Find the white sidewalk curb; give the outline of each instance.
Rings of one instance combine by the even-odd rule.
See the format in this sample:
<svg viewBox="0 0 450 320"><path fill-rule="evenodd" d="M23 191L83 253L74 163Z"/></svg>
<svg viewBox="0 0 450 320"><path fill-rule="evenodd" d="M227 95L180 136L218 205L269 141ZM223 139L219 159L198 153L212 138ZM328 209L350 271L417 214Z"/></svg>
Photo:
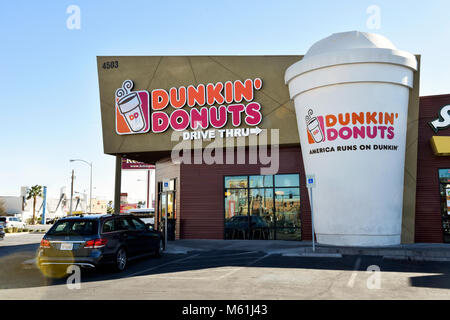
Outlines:
<svg viewBox="0 0 450 320"><path fill-rule="evenodd" d="M291 257L307 257L326 258L342 258L342 254L338 253L314 253L310 252L308 253L286 253L282 254L282 256Z"/></svg>
<svg viewBox="0 0 450 320"><path fill-rule="evenodd" d="M22 232L18 233L5 233L5 235L4 239L5 239L12 236L26 235L33 234L40 235L42 236L46 233L38 232Z"/></svg>

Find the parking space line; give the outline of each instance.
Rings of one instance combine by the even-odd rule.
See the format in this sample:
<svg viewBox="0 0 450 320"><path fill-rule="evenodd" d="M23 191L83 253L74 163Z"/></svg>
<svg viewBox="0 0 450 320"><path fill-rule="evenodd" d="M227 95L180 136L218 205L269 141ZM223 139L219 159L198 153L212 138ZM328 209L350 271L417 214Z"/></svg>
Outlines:
<svg viewBox="0 0 450 320"><path fill-rule="evenodd" d="M354 283L358 273L356 272L359 270L361 262L361 257L358 257L355 263L354 270L347 284L348 287L353 287L354 285Z"/></svg>
<svg viewBox="0 0 450 320"><path fill-rule="evenodd" d="M227 277L244 268L252 265L255 264L260 261L271 255L270 253L267 254L255 260L250 262L244 266L242 267L236 268L228 273L217 278L217 280L221 280Z"/></svg>
<svg viewBox="0 0 450 320"><path fill-rule="evenodd" d="M129 275L126 277L132 277L146 272L151 271L158 268L168 265L180 262L191 259L199 255L200 255L200 253L188 257L168 262L160 265L154 266L154 267L139 271Z"/></svg>
<svg viewBox="0 0 450 320"><path fill-rule="evenodd" d="M160 276L156 276L152 279L158 279L175 280L209 280L207 281L215 280L215 279L208 277L207 278L203 277L181 277L175 276L177 277Z"/></svg>

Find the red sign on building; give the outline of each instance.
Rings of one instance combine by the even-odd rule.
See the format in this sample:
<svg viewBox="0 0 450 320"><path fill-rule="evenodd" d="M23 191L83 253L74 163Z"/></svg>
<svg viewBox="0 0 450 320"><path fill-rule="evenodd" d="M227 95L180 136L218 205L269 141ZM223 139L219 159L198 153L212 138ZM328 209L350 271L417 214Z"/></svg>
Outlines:
<svg viewBox="0 0 450 320"><path fill-rule="evenodd" d="M122 170L126 170L135 169L144 170L155 169L155 167L156 166L141 162L139 162L134 160L126 159L123 158L122 161Z"/></svg>

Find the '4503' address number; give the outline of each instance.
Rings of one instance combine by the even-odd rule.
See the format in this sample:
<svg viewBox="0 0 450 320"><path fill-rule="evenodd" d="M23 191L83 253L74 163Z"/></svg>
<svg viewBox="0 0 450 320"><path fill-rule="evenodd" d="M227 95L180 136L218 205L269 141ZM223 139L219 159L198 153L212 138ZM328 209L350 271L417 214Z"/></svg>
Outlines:
<svg viewBox="0 0 450 320"><path fill-rule="evenodd" d="M118 68L119 66L119 62L117 61L107 61L109 62L104 62L102 66L103 69L111 69Z"/></svg>

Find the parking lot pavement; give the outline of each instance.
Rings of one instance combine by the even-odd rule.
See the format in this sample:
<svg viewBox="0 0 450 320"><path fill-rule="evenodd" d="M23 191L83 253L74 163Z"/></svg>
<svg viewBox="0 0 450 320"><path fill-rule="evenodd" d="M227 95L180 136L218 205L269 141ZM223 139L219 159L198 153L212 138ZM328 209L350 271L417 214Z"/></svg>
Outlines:
<svg viewBox="0 0 450 320"><path fill-rule="evenodd" d="M39 233L23 233L18 234L6 234L4 240L0 241L0 257L12 254L21 254L24 252L35 252L39 245L39 243L43 236L43 234Z"/></svg>
<svg viewBox="0 0 450 320"><path fill-rule="evenodd" d="M125 272L116 273L106 270L82 271L80 289L69 289L66 282L72 278L52 280L45 278L38 268L27 269L22 267L23 261L34 257L42 235L36 234L24 234L19 236L7 238L0 242L0 299L436 299L450 299L450 262L403 261L389 260L374 256L344 256L340 258L318 258L284 255L278 252L239 248L233 246L204 247L194 251L186 250L182 255L180 249L169 251L160 258L147 257L131 262Z"/></svg>
<svg viewBox="0 0 450 320"><path fill-rule="evenodd" d="M450 262L414 262L386 260L381 257L367 256L345 256L341 258L319 258L287 256L252 250L230 250L225 247L217 249L206 249L202 251L191 251L185 254L165 254L161 259L150 257L133 261L124 273L115 273L105 270L81 272L80 289L70 289L65 282L69 279L50 280L45 278L38 269L24 269L19 267L24 257L33 253L28 246L25 251L17 250L13 253L0 256L0 299L207 299L412 299L450 299ZM1 250L8 246L1 246Z"/></svg>
<svg viewBox="0 0 450 320"><path fill-rule="evenodd" d="M41 240L44 235L43 233L15 233L13 234L6 234L4 239L0 242L0 248L2 247L14 245L28 244L33 243L37 243Z"/></svg>

